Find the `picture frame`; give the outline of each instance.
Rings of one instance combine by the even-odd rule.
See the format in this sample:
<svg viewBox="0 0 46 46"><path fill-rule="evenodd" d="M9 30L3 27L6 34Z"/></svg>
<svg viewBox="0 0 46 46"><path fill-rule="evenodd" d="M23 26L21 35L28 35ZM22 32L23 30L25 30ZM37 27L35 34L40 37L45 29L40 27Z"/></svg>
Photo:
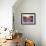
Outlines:
<svg viewBox="0 0 46 46"><path fill-rule="evenodd" d="M21 13L21 24L26 25L35 25L36 23L36 13Z"/></svg>

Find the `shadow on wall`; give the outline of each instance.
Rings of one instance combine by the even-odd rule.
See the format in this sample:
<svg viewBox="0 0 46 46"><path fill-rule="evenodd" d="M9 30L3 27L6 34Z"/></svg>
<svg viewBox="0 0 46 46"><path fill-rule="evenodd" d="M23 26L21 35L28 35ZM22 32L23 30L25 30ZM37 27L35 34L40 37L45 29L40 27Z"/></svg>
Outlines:
<svg viewBox="0 0 46 46"><path fill-rule="evenodd" d="M14 4L12 8L15 9L19 8L17 7L20 6L22 2L23 4L23 0L17 0L15 4ZM14 11L13 10L13 12L14 12Z"/></svg>

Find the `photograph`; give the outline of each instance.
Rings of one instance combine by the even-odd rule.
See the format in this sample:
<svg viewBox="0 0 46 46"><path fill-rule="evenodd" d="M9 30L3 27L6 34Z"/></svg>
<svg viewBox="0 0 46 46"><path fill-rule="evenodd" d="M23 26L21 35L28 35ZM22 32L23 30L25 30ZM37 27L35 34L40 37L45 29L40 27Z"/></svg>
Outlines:
<svg viewBox="0 0 46 46"><path fill-rule="evenodd" d="M28 24L32 25L36 23L36 14L34 13L21 13L21 24L27 25L25 24L30 25Z"/></svg>

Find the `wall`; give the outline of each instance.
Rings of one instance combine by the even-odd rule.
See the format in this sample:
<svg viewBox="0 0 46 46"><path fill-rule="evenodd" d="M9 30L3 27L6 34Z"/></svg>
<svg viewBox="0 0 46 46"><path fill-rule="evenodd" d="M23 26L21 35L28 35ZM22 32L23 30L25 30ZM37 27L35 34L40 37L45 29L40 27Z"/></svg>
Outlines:
<svg viewBox="0 0 46 46"><path fill-rule="evenodd" d="M46 0L42 0L41 3L41 38L42 46L46 46Z"/></svg>
<svg viewBox="0 0 46 46"><path fill-rule="evenodd" d="M41 4L40 0L24 0L20 3L18 3L20 4L16 6L15 4L13 8L14 20L15 30L18 30L18 32L22 32L23 33L23 37L26 38L34 40L36 44L36 46L41 46L41 31L40 26L41 28L40 23L40 10L41 6L40 2ZM21 22L21 13L36 13L36 24L34 25L22 25ZM19 0L17 1L20 2Z"/></svg>
<svg viewBox="0 0 46 46"><path fill-rule="evenodd" d="M13 4L17 1L15 0L0 0L0 27L6 27L10 29L12 29L12 8Z"/></svg>

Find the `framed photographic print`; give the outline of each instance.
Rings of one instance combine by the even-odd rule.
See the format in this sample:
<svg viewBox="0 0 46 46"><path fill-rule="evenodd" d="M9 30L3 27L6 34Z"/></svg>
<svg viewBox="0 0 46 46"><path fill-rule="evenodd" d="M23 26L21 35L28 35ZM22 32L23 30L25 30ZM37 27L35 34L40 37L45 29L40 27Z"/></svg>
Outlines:
<svg viewBox="0 0 46 46"><path fill-rule="evenodd" d="M21 24L26 25L32 25L36 24L36 14L34 13L21 13Z"/></svg>

